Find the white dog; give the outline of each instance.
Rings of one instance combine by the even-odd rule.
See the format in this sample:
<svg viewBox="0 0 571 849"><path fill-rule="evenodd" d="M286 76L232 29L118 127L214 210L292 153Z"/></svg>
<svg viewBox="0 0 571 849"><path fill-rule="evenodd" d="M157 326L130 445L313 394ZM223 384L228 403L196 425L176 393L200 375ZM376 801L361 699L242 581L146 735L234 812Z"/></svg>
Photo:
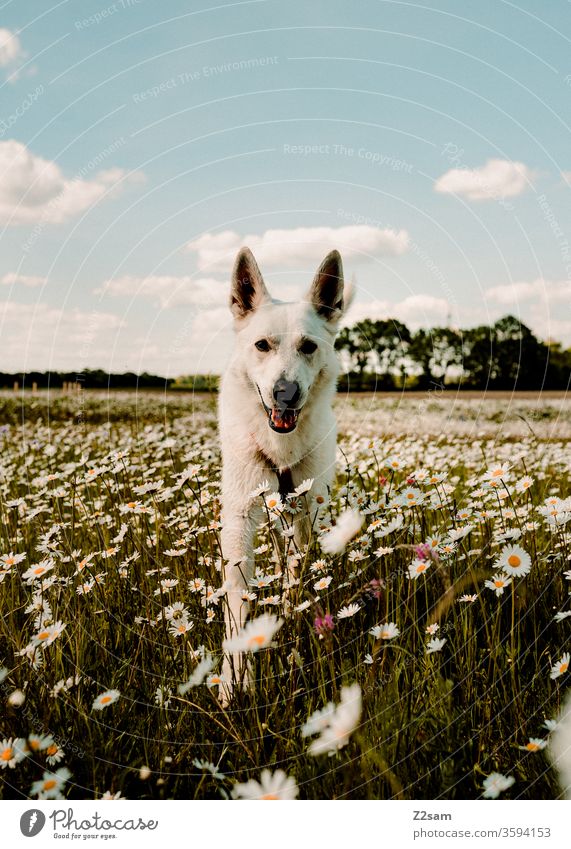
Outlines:
<svg viewBox="0 0 571 849"><path fill-rule="evenodd" d="M219 425L222 449L222 551L225 564L226 610L226 636L231 637L243 627L248 613L248 602L242 597L254 570L253 545L255 530L265 515L259 498L252 498L251 493L265 480L284 497L308 477L314 480L310 495L326 502L333 477L336 447L336 425L332 407L338 373L338 363L334 343L340 319L346 307L341 257L337 251L330 252L317 271L306 300L296 303L286 303L273 299L268 292L251 250L244 248L238 253L233 272L230 303L236 330L235 350L222 382L219 402ZM220 699L226 703L232 690L232 683L247 674L240 656L225 657L223 675L226 683ZM311 526L313 516L306 516L304 526L297 522L296 535L303 540Z"/></svg>

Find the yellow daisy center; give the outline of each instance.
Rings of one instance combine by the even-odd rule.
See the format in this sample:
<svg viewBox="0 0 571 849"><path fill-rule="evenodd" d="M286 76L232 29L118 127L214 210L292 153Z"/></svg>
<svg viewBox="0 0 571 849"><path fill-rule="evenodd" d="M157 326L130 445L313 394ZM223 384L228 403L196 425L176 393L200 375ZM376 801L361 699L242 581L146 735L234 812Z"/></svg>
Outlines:
<svg viewBox="0 0 571 849"><path fill-rule="evenodd" d="M278 796L275 794L269 793L260 797L261 800L278 800Z"/></svg>
<svg viewBox="0 0 571 849"><path fill-rule="evenodd" d="M510 567L516 568L521 565L521 559L518 555L514 554L513 554L508 557L508 558L507 562Z"/></svg>
<svg viewBox="0 0 571 849"><path fill-rule="evenodd" d="M55 779L49 779L45 781L43 786L45 791L46 790L51 790L55 787L57 783Z"/></svg>
<svg viewBox="0 0 571 849"><path fill-rule="evenodd" d="M4 749L0 755L0 759L4 761L9 761L12 759L13 755L13 749L9 747L5 749Z"/></svg>
<svg viewBox="0 0 571 849"><path fill-rule="evenodd" d="M562 662L560 666L560 672L562 673L566 672L569 666L570 665L566 662Z"/></svg>
<svg viewBox="0 0 571 849"><path fill-rule="evenodd" d="M261 635L256 635L250 638L249 643L249 645L255 645L260 647L264 645L265 641L265 636L260 634Z"/></svg>
<svg viewBox="0 0 571 849"><path fill-rule="evenodd" d="M111 696L103 696L101 699L101 703L104 704L106 704L110 702L111 700Z"/></svg>
<svg viewBox="0 0 571 849"><path fill-rule="evenodd" d="M539 748L538 744L534 743L530 741L530 742L527 743L525 748L530 751L537 751Z"/></svg>

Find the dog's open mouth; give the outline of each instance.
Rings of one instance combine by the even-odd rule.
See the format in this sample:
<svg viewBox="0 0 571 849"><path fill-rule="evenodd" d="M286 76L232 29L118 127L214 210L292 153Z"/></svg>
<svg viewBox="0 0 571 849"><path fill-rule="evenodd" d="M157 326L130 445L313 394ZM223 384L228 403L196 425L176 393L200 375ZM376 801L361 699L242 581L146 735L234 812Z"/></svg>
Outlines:
<svg viewBox="0 0 571 849"><path fill-rule="evenodd" d="M271 429L278 433L284 434L293 432L296 427L301 408L297 409L281 405L277 407L268 407L265 402L258 386L255 384L262 405L268 417L268 423Z"/></svg>
<svg viewBox="0 0 571 849"><path fill-rule="evenodd" d="M299 414L299 410L291 409L287 408L283 409L272 408L270 409L266 408L269 426L275 431L279 433L291 433L296 427Z"/></svg>

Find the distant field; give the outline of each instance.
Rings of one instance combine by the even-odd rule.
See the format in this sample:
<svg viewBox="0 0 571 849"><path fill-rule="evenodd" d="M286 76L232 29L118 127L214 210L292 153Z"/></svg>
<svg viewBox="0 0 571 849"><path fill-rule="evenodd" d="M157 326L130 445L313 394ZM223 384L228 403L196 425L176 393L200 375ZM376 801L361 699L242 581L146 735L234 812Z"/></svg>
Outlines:
<svg viewBox="0 0 571 849"><path fill-rule="evenodd" d="M0 682L5 706L0 733L3 796L91 798L118 794L130 798L228 798L238 784L279 768L296 780L301 798L480 798L495 771L513 779L506 798L556 798L560 792L548 758L550 730L569 686L568 654L571 650L571 397L556 393L434 393L337 396L339 427L338 477L331 510L324 513L309 550L298 552L286 534L277 550L269 529L288 531L300 495L270 508L260 533L252 616L268 613L284 621L271 647L254 655L255 689L222 710L215 695L223 635L219 535L219 460L215 396L150 393L0 394ZM326 714L312 715L341 699L355 683L363 704L329 755L312 746ZM340 555L323 555L320 536L347 506L363 515L362 530ZM289 559L298 561L299 583L287 592L282 583Z"/></svg>

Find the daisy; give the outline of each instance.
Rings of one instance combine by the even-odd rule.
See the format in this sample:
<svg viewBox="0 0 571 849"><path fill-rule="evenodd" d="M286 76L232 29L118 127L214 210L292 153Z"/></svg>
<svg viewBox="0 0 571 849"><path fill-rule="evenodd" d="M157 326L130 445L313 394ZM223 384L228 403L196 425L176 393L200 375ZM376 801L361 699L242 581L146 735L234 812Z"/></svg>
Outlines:
<svg viewBox="0 0 571 849"><path fill-rule="evenodd" d="M433 638L427 643L426 650L426 654L430 654L435 653L441 651L446 642L446 638Z"/></svg>
<svg viewBox="0 0 571 849"><path fill-rule="evenodd" d="M512 575L518 577L527 575L531 569L531 557L524 549L517 545L512 545L504 547L498 559L494 564L494 568L503 570L508 575Z"/></svg>
<svg viewBox="0 0 571 849"><path fill-rule="evenodd" d="M347 510L338 516L336 525L320 538L321 549L327 554L337 554L342 552L353 537L357 535L363 523L363 516L358 512L354 510Z"/></svg>
<svg viewBox="0 0 571 849"><path fill-rule="evenodd" d="M213 673L207 677L205 684L208 689L211 689L217 686L223 686L226 684L226 680L223 676L216 673Z"/></svg>
<svg viewBox="0 0 571 849"><path fill-rule="evenodd" d="M323 576L320 580L316 582L313 586L314 591L318 592L324 590L328 588L332 580L332 576Z"/></svg>
<svg viewBox="0 0 571 849"><path fill-rule="evenodd" d="M425 560L415 559L412 563L408 568L409 580L415 580L427 570L431 564Z"/></svg>
<svg viewBox="0 0 571 849"><path fill-rule="evenodd" d="M281 601L281 597L279 594L260 599L258 603L261 606L278 606Z"/></svg>
<svg viewBox="0 0 571 849"><path fill-rule="evenodd" d="M523 746L517 747L520 749L525 751L534 752L540 751L546 748L547 744L547 741L540 738L529 738L529 741Z"/></svg>
<svg viewBox="0 0 571 849"><path fill-rule="evenodd" d="M296 487L294 491L297 496L304 494L310 490L314 483L314 479L305 479L301 484Z"/></svg>
<svg viewBox="0 0 571 849"><path fill-rule="evenodd" d="M430 635L432 636L436 634L439 629L439 625L438 623L434 623L429 625L425 627L425 633Z"/></svg>
<svg viewBox="0 0 571 849"><path fill-rule="evenodd" d="M337 613L337 618L340 619L349 618L357 614L360 610L360 606L356 603L352 603L339 609Z"/></svg>
<svg viewBox="0 0 571 849"><path fill-rule="evenodd" d="M117 690L108 690L97 696L92 705L92 710L102 710L117 701L120 697L120 692Z"/></svg>
<svg viewBox="0 0 571 849"><path fill-rule="evenodd" d="M22 574L22 579L30 584L37 580L41 579L45 574L55 566L55 561L47 560L32 566Z"/></svg>
<svg viewBox="0 0 571 849"><path fill-rule="evenodd" d="M505 776L501 773L493 772L484 780L483 785L485 789L483 794L484 798L496 799L503 792L511 787L515 782L514 776Z"/></svg>
<svg viewBox="0 0 571 849"><path fill-rule="evenodd" d="M0 768L4 769L9 768L14 769L17 763L23 760L26 756L26 741L20 738L5 738L0 745Z"/></svg>
<svg viewBox="0 0 571 849"><path fill-rule="evenodd" d="M127 798L121 795L121 791L117 791L114 795L111 791L106 791L101 797L102 800L124 800Z"/></svg>
<svg viewBox="0 0 571 849"><path fill-rule="evenodd" d="M474 528L474 526L470 524L459 528L451 529L448 533L448 539L452 542L456 542L467 536Z"/></svg>
<svg viewBox="0 0 571 849"><path fill-rule="evenodd" d="M499 479L507 479L509 476L509 472L511 467L510 464L505 463L503 464L500 463L493 466L488 469L484 475L484 480L491 481L495 481Z"/></svg>
<svg viewBox="0 0 571 849"><path fill-rule="evenodd" d="M256 652L269 646L274 636L283 624L283 620L278 618L272 614L264 614L255 619L246 623L239 633L223 642L223 648L228 651L243 651Z"/></svg>
<svg viewBox="0 0 571 849"><path fill-rule="evenodd" d="M253 490L249 493L248 498L253 499L258 497L269 490L270 486L268 481L266 480Z"/></svg>
<svg viewBox="0 0 571 849"><path fill-rule="evenodd" d="M511 578L501 574L497 574L491 579L485 581L485 586L490 589L495 591L497 596L503 595L505 589L511 582Z"/></svg>
<svg viewBox="0 0 571 849"><path fill-rule="evenodd" d="M460 602L467 603L472 603L476 601L478 597L477 594L463 594L463 595L459 597L458 601Z"/></svg>
<svg viewBox="0 0 571 849"><path fill-rule="evenodd" d="M5 554L0 557L0 564L5 568L9 569L13 566L18 564L23 561L26 557L26 553L16 554L10 552L9 554Z"/></svg>
<svg viewBox="0 0 571 849"><path fill-rule="evenodd" d="M62 798L61 791L66 783L71 777L71 772L65 767L59 769L54 773L44 772L42 779L33 783L29 795L36 796L40 799L57 799Z"/></svg>
<svg viewBox="0 0 571 849"><path fill-rule="evenodd" d="M400 636L400 628L393 622L375 626L368 632L377 639L390 640Z"/></svg>
<svg viewBox="0 0 571 849"><path fill-rule="evenodd" d="M273 773L266 769L260 774L260 782L250 778L248 782L236 784L231 792L234 799L262 800L292 800L296 798L299 792L295 779L287 774L282 770L278 770Z"/></svg>
<svg viewBox="0 0 571 849"><path fill-rule="evenodd" d="M176 637L183 636L187 633L194 627L194 623L190 621L185 618L180 619L172 620L169 629L170 634Z"/></svg>
<svg viewBox="0 0 571 849"><path fill-rule="evenodd" d="M46 749L55 743L52 735L41 735L30 733L27 739L27 748L32 753L37 753Z"/></svg>
<svg viewBox="0 0 571 849"><path fill-rule="evenodd" d="M62 760L65 754L62 748L60 748L55 742L45 749L46 757L47 764L51 766L57 763Z"/></svg>
<svg viewBox="0 0 571 849"><path fill-rule="evenodd" d="M515 488L518 493L524 492L532 486L534 482L533 477L525 476L521 478L516 482Z"/></svg>
<svg viewBox="0 0 571 849"><path fill-rule="evenodd" d="M556 664L552 668L550 674L550 678L553 680L559 677L567 672L569 668L570 654L567 652L562 655L562 656Z"/></svg>
<svg viewBox="0 0 571 849"><path fill-rule="evenodd" d="M188 610L182 602L174 602L173 604L165 606L163 611L165 619L169 621L173 619L188 618L189 612Z"/></svg>
<svg viewBox="0 0 571 849"><path fill-rule="evenodd" d="M330 703L323 711L319 711L311 717L302 729L302 736L308 736L320 731L320 736L311 743L308 750L311 755L317 756L326 753L330 756L347 744L351 735L359 724L362 708L362 701L361 690L357 682L349 686L342 687L340 703L336 706Z"/></svg>
<svg viewBox="0 0 571 849"><path fill-rule="evenodd" d="M40 645L45 646L51 645L61 634L66 627L66 625L59 620L51 625L40 629L40 630L32 639L32 644L36 646Z"/></svg>
<svg viewBox="0 0 571 849"><path fill-rule="evenodd" d="M267 496L265 500L267 508L271 511L279 512L282 508L282 502L280 494L275 491Z"/></svg>
<svg viewBox="0 0 571 849"><path fill-rule="evenodd" d="M211 762L203 760L196 759L192 762L194 767L203 771L207 771L216 779L221 780L225 780L226 776L220 772L218 766L217 766ZM150 775L150 769L149 772Z"/></svg>
<svg viewBox="0 0 571 849"><path fill-rule="evenodd" d="M16 689L9 695L7 701L10 706L19 708L23 705L26 698L25 693L20 689Z"/></svg>

